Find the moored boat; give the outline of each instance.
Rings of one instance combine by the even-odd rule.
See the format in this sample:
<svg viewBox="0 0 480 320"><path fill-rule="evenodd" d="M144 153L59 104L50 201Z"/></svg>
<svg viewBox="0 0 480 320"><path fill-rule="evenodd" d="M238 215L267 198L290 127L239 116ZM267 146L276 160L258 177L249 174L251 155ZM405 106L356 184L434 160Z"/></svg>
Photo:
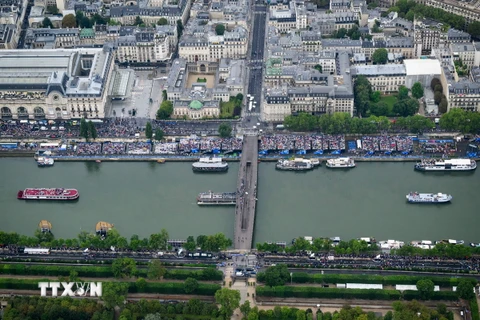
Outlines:
<svg viewBox="0 0 480 320"><path fill-rule="evenodd" d="M342 158L331 159L327 160L326 167L331 168L354 168L356 165L353 159L346 157Z"/></svg>
<svg viewBox="0 0 480 320"><path fill-rule="evenodd" d="M381 249L385 250L398 249L404 246L404 242L403 241L391 240L387 240L383 241L379 241L378 243Z"/></svg>
<svg viewBox="0 0 480 320"><path fill-rule="evenodd" d="M236 204L236 200L237 194L234 192L216 193L209 191L210 192L200 193L197 198L197 204L200 205L234 205Z"/></svg>
<svg viewBox="0 0 480 320"><path fill-rule="evenodd" d="M193 171L200 172L218 172L227 171L228 169L228 163L224 161L223 160L222 158L214 157L204 157L199 159L199 161L193 163L192 166Z"/></svg>
<svg viewBox="0 0 480 320"><path fill-rule="evenodd" d="M416 163L414 169L420 171L471 171L476 169L477 165L475 160L471 159L454 159L446 160L442 159L438 160L432 159L424 159Z"/></svg>
<svg viewBox="0 0 480 320"><path fill-rule="evenodd" d="M17 196L18 199L25 200L60 200L64 201L75 200L79 198L79 192L75 189L53 188L29 188L22 190L18 191Z"/></svg>
<svg viewBox="0 0 480 320"><path fill-rule="evenodd" d="M49 167L54 165L54 159L52 158L43 157L39 157L37 160L37 165L40 167Z"/></svg>
<svg viewBox="0 0 480 320"><path fill-rule="evenodd" d="M96 225L96 233L101 236L105 237L110 230L114 227L114 225L110 223L102 221L99 221Z"/></svg>
<svg viewBox="0 0 480 320"><path fill-rule="evenodd" d="M409 203L447 203L451 201L453 197L451 195L440 193L426 193L410 192L410 193L406 195L406 198Z"/></svg>
<svg viewBox="0 0 480 320"><path fill-rule="evenodd" d="M38 226L41 232L44 233L50 233L52 228L52 224L49 221L45 220L41 220Z"/></svg>
<svg viewBox="0 0 480 320"><path fill-rule="evenodd" d="M293 171L303 171L310 170L314 168L314 166L311 160L307 159L297 158L293 158L295 159L279 159L276 165L276 169L280 170Z"/></svg>

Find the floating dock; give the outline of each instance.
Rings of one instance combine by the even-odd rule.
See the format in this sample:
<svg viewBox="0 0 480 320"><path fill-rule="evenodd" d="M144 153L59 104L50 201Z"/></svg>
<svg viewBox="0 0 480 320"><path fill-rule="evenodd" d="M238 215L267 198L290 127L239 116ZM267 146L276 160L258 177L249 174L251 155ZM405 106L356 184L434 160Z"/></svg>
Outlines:
<svg viewBox="0 0 480 320"><path fill-rule="evenodd" d="M47 233L51 232L52 226L52 225L49 221L45 220L41 220L38 226L42 233Z"/></svg>
<svg viewBox="0 0 480 320"><path fill-rule="evenodd" d="M101 221L96 224L96 233L102 236L106 236L109 230L111 230L114 226L114 225L107 222Z"/></svg>
<svg viewBox="0 0 480 320"><path fill-rule="evenodd" d="M197 204L200 205L235 205L237 196L236 192L217 193L209 191L210 192L200 193L197 198Z"/></svg>

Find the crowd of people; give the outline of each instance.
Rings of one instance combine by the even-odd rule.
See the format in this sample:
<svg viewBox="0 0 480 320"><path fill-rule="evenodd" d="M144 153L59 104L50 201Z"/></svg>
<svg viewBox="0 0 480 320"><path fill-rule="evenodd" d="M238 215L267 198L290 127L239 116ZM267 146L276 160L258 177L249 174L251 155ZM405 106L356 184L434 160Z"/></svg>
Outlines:
<svg viewBox="0 0 480 320"><path fill-rule="evenodd" d="M441 154L446 156L454 154L457 152L457 146L454 140L420 140L419 146L422 153L426 153Z"/></svg>
<svg viewBox="0 0 480 320"><path fill-rule="evenodd" d="M94 143L88 143L80 142L76 144L76 153L79 155L96 155L101 153L102 148L102 144L93 142Z"/></svg>
<svg viewBox="0 0 480 320"><path fill-rule="evenodd" d="M361 142L361 146L357 144L357 148L366 151L399 151L397 152L405 151L409 151L413 150L413 137L405 136L390 136L387 135L383 136L368 136L362 137Z"/></svg>
<svg viewBox="0 0 480 320"><path fill-rule="evenodd" d="M126 146L126 144L122 142L104 142L103 144L102 153L106 155L118 155L125 154Z"/></svg>
<svg viewBox="0 0 480 320"><path fill-rule="evenodd" d="M277 135L266 135L261 137L260 148L262 150L308 150L345 150L345 135L304 135L282 134Z"/></svg>
<svg viewBox="0 0 480 320"><path fill-rule="evenodd" d="M151 154L152 144L148 142L135 142L133 143L128 143L127 146L127 153L130 154L134 155Z"/></svg>
<svg viewBox="0 0 480 320"><path fill-rule="evenodd" d="M154 153L157 154L173 155L177 154L178 150L178 143L173 142L170 142L166 143L155 143L154 148Z"/></svg>

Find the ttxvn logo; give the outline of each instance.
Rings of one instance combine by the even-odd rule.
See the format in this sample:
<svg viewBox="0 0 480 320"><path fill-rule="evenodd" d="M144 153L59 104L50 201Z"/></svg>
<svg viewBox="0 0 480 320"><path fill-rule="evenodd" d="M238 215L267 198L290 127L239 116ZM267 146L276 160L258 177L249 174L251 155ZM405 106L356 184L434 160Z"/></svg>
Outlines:
<svg viewBox="0 0 480 320"><path fill-rule="evenodd" d="M39 282L38 286L41 290L41 296L47 296L47 289L52 289L52 293L51 296L54 297L58 296L58 292L61 287L63 290L61 296L68 296L72 297L79 296L102 297L102 283L100 282Z"/></svg>

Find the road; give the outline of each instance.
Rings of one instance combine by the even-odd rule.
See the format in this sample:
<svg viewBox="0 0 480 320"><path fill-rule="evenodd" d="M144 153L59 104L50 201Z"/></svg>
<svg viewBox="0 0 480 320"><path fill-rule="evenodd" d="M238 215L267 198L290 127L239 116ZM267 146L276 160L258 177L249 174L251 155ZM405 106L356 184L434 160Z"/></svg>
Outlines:
<svg viewBox="0 0 480 320"><path fill-rule="evenodd" d="M24 49L25 44L25 40L26 32L29 26L28 22L28 18L30 14L31 8L34 4L34 2L29 0L27 6L23 21L22 22L20 34L19 39L17 46L17 49Z"/></svg>

